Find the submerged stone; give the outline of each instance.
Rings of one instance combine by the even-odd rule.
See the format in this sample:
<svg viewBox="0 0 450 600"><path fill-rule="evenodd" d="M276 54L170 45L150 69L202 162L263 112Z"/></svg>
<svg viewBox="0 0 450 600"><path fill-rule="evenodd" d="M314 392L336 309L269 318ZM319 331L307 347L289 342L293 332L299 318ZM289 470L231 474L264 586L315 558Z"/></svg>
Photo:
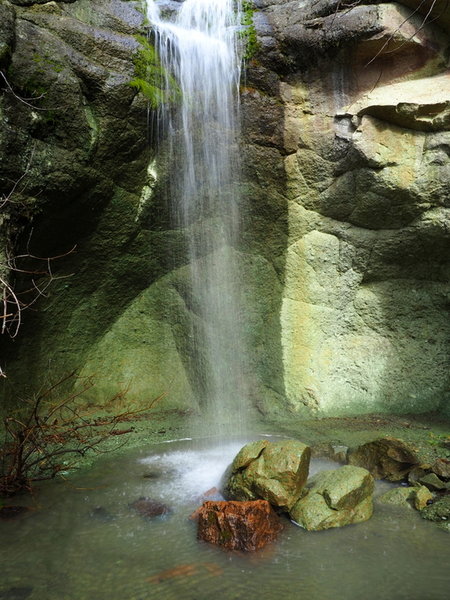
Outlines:
<svg viewBox="0 0 450 600"><path fill-rule="evenodd" d="M15 586L4 590L0 590L0 600L24 600L30 596L33 591L33 587L29 586Z"/></svg>
<svg viewBox="0 0 450 600"><path fill-rule="evenodd" d="M218 545L228 550L253 551L260 549L276 538L279 532L284 528L269 502L263 500L247 501L248 502L225 501L220 502L208 501L193 515L198 518L198 529L197 538Z"/></svg>
<svg viewBox="0 0 450 600"><path fill-rule="evenodd" d="M30 510L29 507L12 505L10 506L4 506L0 508L0 519L5 520L9 520L17 518L26 513Z"/></svg>
<svg viewBox="0 0 450 600"><path fill-rule="evenodd" d="M238 453L231 466L229 479L225 487L225 493L230 499L243 501L248 500L264 499L268 501L275 507L288 511L298 499L308 476L311 451L309 447L301 442L294 440L285 440L271 443L265 440L247 445Z"/></svg>
<svg viewBox="0 0 450 600"><path fill-rule="evenodd" d="M321 530L335 527L339 527L368 520L372 516L373 508L372 496L374 487L374 479L367 470L359 467L345 466L335 470L319 473L308 481L306 494L294 505L290 512L290 517L299 525L308 530Z"/></svg>
<svg viewBox="0 0 450 600"><path fill-rule="evenodd" d="M391 437L386 437L372 441L350 450L347 457L349 465L359 466L368 469L375 479L386 479L390 481L399 481L405 478L410 470L420 462L414 448L403 440Z"/></svg>
<svg viewBox="0 0 450 600"><path fill-rule="evenodd" d="M129 507L135 510L141 517L151 518L168 514L170 510L166 505L158 501L150 499L151 498L142 497L129 504Z"/></svg>
<svg viewBox="0 0 450 600"><path fill-rule="evenodd" d="M104 522L108 522L112 521L115 518L105 507L101 506L96 506L91 510L90 515L93 518L99 521Z"/></svg>

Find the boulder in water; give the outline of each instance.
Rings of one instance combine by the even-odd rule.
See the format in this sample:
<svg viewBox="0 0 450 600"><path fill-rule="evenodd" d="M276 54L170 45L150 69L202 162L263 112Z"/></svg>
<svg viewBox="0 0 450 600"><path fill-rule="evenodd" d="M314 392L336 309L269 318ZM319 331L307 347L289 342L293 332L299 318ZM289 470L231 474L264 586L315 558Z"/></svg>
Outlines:
<svg viewBox="0 0 450 600"><path fill-rule="evenodd" d="M193 516L198 518L198 538L207 542L218 545L227 550L252 551L259 550L275 539L283 527L279 517L275 513L269 502L261 500L243 502L231 501L224 501L218 502L210 501L204 502L202 506Z"/></svg>
<svg viewBox="0 0 450 600"><path fill-rule="evenodd" d="M244 501L262 499L269 501L273 506L285 511L289 510L299 498L308 475L311 452L309 447L301 442L294 440L284 440L272 443L266 440L245 445L235 458L231 466L228 480L225 486L225 495L234 500Z"/></svg>
<svg viewBox="0 0 450 600"><path fill-rule="evenodd" d="M366 469L350 466L344 466L338 469L319 473L308 481L306 494L293 506L290 512L291 518L299 525L308 530L321 530L335 527L339 527L368 520L372 516L373 508L373 501L372 496L374 488L374 479Z"/></svg>
<svg viewBox="0 0 450 600"><path fill-rule="evenodd" d="M375 479L386 479L390 481L400 481L405 478L410 470L420 462L415 449L410 445L400 439L389 437L385 437L364 444L356 448L349 450L347 457L349 465L362 467L370 471L370 472Z"/></svg>

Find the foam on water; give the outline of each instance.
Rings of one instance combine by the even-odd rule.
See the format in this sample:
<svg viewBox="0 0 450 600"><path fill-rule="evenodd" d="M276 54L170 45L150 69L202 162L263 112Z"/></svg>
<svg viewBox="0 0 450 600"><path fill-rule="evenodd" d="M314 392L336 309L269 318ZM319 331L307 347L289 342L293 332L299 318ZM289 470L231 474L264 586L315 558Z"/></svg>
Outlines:
<svg viewBox="0 0 450 600"><path fill-rule="evenodd" d="M229 444L200 449L177 450L169 452L164 452L141 459L140 462L152 468L156 468L164 474L164 478L155 482L158 490L158 497L173 504L188 504L197 499L204 493L214 487L218 488L225 471L241 448L243 442L234 442Z"/></svg>

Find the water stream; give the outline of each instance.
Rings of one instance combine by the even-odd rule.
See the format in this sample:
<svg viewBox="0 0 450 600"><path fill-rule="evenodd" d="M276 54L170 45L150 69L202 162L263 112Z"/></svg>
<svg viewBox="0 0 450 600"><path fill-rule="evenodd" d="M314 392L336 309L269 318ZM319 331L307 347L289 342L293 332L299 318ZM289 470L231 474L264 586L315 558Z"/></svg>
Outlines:
<svg viewBox="0 0 450 600"><path fill-rule="evenodd" d="M241 60L238 51L237 36L240 14L233 0L186 0L171 19L163 19L154 0L147 0L147 14L157 50L167 75L165 84L173 89L167 96L178 96L176 106L163 106L159 111L159 117L169 148L169 195L174 225L185 232L187 274L183 293L192 323L187 337L190 341L191 375L202 409L202 428L231 433L243 425L241 406L245 397L245 352L242 331L242 314L239 299L241 285L235 248L239 238L240 222L236 185L239 180L239 151L238 90Z"/></svg>

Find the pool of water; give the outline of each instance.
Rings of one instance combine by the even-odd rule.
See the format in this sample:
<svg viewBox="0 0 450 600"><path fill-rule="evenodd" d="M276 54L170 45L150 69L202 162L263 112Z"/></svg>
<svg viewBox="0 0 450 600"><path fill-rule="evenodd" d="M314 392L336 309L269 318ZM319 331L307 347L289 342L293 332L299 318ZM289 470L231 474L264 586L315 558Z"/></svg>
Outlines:
<svg viewBox="0 0 450 600"><path fill-rule="evenodd" d="M196 524L188 518L202 501L202 494L218 484L225 468L246 440L228 442L183 440L142 449L117 458L104 456L90 471L71 478L67 483L48 483L30 503L33 510L11 521L0 521L1 559L0 600L143 600L157 598L163 600L301 600L447 600L450 596L450 536L434 525L421 519L415 512L375 504L374 517L366 523L320 532L306 532L286 519L284 530L275 543L255 554L228 553L196 539ZM143 495L166 504L170 510L167 514L150 519L142 517L129 505ZM313 460L310 472L337 467L334 463Z"/></svg>

